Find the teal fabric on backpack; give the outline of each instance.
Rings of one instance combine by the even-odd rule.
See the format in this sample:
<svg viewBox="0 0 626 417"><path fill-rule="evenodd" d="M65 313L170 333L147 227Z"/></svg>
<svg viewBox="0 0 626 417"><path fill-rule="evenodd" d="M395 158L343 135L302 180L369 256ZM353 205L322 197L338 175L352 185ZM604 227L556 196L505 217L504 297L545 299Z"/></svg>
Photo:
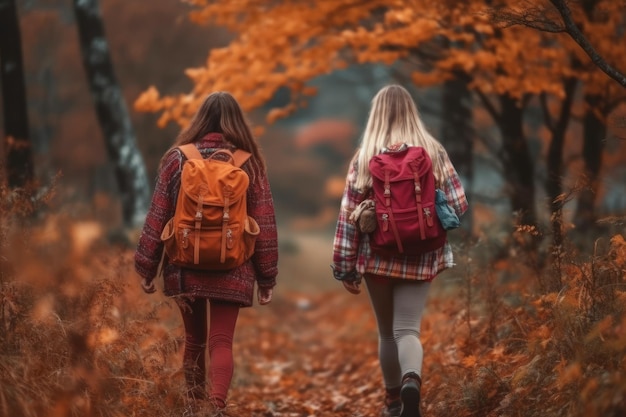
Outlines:
<svg viewBox="0 0 626 417"><path fill-rule="evenodd" d="M446 196L444 192L440 189L435 189L435 206L438 217L444 230L449 230L457 228L460 226L460 221L456 213L453 208L448 205Z"/></svg>

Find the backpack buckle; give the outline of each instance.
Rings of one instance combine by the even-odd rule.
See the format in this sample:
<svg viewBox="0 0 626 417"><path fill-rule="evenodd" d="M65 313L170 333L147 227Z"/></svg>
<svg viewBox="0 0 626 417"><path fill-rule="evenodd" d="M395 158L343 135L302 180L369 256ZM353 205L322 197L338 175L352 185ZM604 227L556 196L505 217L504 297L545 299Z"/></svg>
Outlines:
<svg viewBox="0 0 626 417"><path fill-rule="evenodd" d="M181 245L185 250L188 246L188 238L190 230L186 228L182 230L182 238Z"/></svg>
<svg viewBox="0 0 626 417"><path fill-rule="evenodd" d="M381 217L383 222L383 225L382 230L386 232L389 228L389 216L387 213L383 213Z"/></svg>

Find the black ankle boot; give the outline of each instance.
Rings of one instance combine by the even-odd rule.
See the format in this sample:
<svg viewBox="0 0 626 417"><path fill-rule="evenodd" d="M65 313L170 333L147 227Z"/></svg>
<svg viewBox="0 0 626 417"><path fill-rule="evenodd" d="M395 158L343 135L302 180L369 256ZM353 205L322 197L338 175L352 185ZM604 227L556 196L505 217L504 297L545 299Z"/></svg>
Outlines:
<svg viewBox="0 0 626 417"><path fill-rule="evenodd" d="M415 373L411 372L406 374L405 374L402 380L402 385L400 393L401 402L402 402L400 417L421 417L420 406L420 401L421 377Z"/></svg>
<svg viewBox="0 0 626 417"><path fill-rule="evenodd" d="M401 409L402 404L400 398L400 393L401 387L390 389L385 389L385 395L384 406L380 416L384 417L399 417Z"/></svg>

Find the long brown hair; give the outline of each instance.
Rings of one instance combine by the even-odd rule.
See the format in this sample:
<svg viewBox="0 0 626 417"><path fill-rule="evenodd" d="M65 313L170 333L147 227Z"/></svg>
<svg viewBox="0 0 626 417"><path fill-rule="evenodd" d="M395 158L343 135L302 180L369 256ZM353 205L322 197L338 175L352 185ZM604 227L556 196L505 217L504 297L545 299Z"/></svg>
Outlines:
<svg viewBox="0 0 626 417"><path fill-rule="evenodd" d="M227 141L237 148L251 153L254 174L265 172L265 163L247 121L239 104L229 92L218 91L208 95L194 115L189 125L180 132L171 148L164 154L166 155L178 146L199 141L209 133L221 133Z"/></svg>

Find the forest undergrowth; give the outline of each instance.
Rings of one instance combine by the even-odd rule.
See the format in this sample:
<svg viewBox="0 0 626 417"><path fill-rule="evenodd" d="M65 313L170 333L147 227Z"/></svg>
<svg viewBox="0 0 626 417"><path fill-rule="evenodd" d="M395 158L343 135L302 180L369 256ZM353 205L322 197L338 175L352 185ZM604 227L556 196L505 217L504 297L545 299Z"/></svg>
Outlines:
<svg viewBox="0 0 626 417"><path fill-rule="evenodd" d="M620 233L595 241L589 253L575 251L567 241L561 248L550 248L549 261L543 266L516 242L526 231L511 232L510 244L497 243L486 237L469 246L457 248L459 266L431 296L421 330L425 354L423 377L423 408L425 417L472 416L561 416L614 417L626 415L626 242ZM132 267L133 248L109 243L104 226L96 222L72 219L67 213L36 214L50 195L16 194L0 188L0 410L1 417L131 416L172 417L191 416L181 371L182 331L177 309L164 295L143 295ZM354 417L379 415L383 395L376 353L376 326L365 294L354 296L338 289L316 293L282 292L270 306L244 309L240 315L235 342L235 372L227 410L231 416L325 416ZM196 415L211 415L200 408ZM489 258L490 253L499 253L498 259Z"/></svg>

